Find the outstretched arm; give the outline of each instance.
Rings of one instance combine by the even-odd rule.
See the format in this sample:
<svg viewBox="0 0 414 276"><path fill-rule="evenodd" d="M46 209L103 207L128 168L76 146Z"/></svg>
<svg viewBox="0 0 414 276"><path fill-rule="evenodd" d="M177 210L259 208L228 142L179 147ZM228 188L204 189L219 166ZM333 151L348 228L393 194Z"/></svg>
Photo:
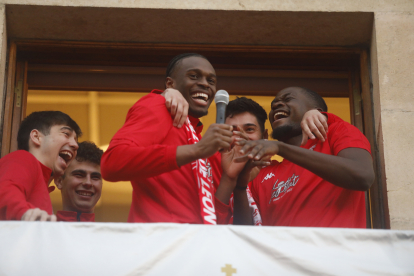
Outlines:
<svg viewBox="0 0 414 276"><path fill-rule="evenodd" d="M347 189L365 191L369 189L373 182L375 176L374 175L372 160L371 156L368 151L360 148L347 148L340 151L337 156L325 154L276 141L270 141L261 140L257 141L238 141L237 143L242 146L241 153L245 155L237 160L244 163L247 159L258 160L266 156L272 156L277 154L290 161L312 172L322 178L337 186Z"/></svg>

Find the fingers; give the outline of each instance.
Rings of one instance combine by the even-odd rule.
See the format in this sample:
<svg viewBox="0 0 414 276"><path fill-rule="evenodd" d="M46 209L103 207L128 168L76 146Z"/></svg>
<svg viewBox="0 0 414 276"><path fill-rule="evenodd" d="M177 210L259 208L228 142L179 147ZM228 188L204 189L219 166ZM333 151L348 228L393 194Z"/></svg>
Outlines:
<svg viewBox="0 0 414 276"><path fill-rule="evenodd" d="M182 128L180 127L183 126L186 122L186 118L187 120L189 106L187 102L185 100L182 104L182 113L181 118L178 125L178 128Z"/></svg>
<svg viewBox="0 0 414 276"><path fill-rule="evenodd" d="M302 137L301 146L304 146L307 142L309 137L308 136L305 132L306 131L302 130Z"/></svg>
<svg viewBox="0 0 414 276"><path fill-rule="evenodd" d="M313 139L317 138L323 142L324 142L327 136L328 126L327 122L327 118L317 110L311 110L307 112L306 112L301 123L302 130L303 136L307 136L308 137L303 137L301 145L304 145L307 141L308 138Z"/></svg>
<svg viewBox="0 0 414 276"><path fill-rule="evenodd" d="M30 209L24 213L21 219L23 221L57 221L57 219L55 215L50 215L45 211L42 210L38 208L33 208L35 209Z"/></svg>
<svg viewBox="0 0 414 276"><path fill-rule="evenodd" d="M233 134L236 136L237 136L246 140L249 140L249 137L244 132L236 131L238 130L233 130Z"/></svg>
<svg viewBox="0 0 414 276"><path fill-rule="evenodd" d="M243 146L239 152L243 155L235 159L235 162L241 162L245 161L246 157L250 159L257 160L261 160L262 158L266 158L263 160L269 161L269 158L279 152L279 142L275 141L259 140L254 141L238 140L235 145Z"/></svg>
<svg viewBox="0 0 414 276"><path fill-rule="evenodd" d="M231 146L233 140L232 136L233 134L232 130L232 126L224 124L214 124L212 130L213 128L214 134L214 138L220 149L223 149L228 150Z"/></svg>
<svg viewBox="0 0 414 276"><path fill-rule="evenodd" d="M251 164L252 166L257 167L265 167L270 165L271 163L270 161L264 160L256 160L258 161L253 161Z"/></svg>
<svg viewBox="0 0 414 276"><path fill-rule="evenodd" d="M56 215L53 214L48 217L48 221L55 222L57 221L57 219Z"/></svg>
<svg viewBox="0 0 414 276"><path fill-rule="evenodd" d="M173 124L174 127L181 128L184 124L186 120L188 113L188 103L184 100L179 101L175 100L173 100L171 108L171 114L174 119Z"/></svg>
<svg viewBox="0 0 414 276"><path fill-rule="evenodd" d="M175 89L169 88L167 88L161 95L165 97L165 103L167 108L170 112L171 115L173 119L173 126L180 128L184 125L188 114L188 104L187 102L179 91Z"/></svg>
<svg viewBox="0 0 414 276"><path fill-rule="evenodd" d="M308 122L304 120L302 120L301 125L303 136L304 136L308 137L305 139L307 140L307 138L313 139L315 139L315 137L309 127L309 122ZM303 143L303 140L302 141Z"/></svg>
<svg viewBox="0 0 414 276"><path fill-rule="evenodd" d="M39 215L39 219L37 220L42 221L46 221L48 220L50 216L45 212L41 212Z"/></svg>

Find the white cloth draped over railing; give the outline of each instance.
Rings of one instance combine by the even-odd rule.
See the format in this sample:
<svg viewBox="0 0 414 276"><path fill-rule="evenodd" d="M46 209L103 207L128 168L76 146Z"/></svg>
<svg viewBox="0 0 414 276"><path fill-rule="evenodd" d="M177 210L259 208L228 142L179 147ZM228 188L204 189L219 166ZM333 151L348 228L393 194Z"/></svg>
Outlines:
<svg viewBox="0 0 414 276"><path fill-rule="evenodd" d="M0 275L187 275L225 276L288 275L414 275L414 231L369 230L316 228L261 227L249 226L221 226L174 224L156 224L35 222L0 222Z"/></svg>

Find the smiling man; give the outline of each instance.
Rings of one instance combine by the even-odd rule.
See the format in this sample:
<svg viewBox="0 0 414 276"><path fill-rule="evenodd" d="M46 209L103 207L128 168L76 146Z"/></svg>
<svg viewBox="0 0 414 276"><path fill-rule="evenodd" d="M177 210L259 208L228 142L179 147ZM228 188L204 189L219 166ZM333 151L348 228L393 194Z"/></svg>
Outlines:
<svg viewBox="0 0 414 276"><path fill-rule="evenodd" d="M48 188L52 175L57 176L62 175L76 154L78 148L77 139L81 134L80 126L67 115L59 111L42 111L33 113L23 120L19 129L17 140L18 140L18 150L7 155L0 159L0 220L25 220L32 221L36 220L45 221L55 221L56 217L53 214L51 202L49 194L53 189Z"/></svg>
<svg viewBox="0 0 414 276"><path fill-rule="evenodd" d="M241 224L252 224L252 220L246 197L246 189L249 179L250 172L253 167L252 162L277 154L285 158L281 163L273 161L271 165L261 170L251 186L253 197L260 211L264 225L283 226L341 227L358 228L366 228L365 196L364 191L368 190L374 179L374 174L369 142L358 129L330 113L325 113L328 117L328 132L325 141L311 140L301 147L302 136L301 121L305 113L314 108L326 112L327 108L323 99L316 93L305 88L292 87L281 90L272 102L269 118L273 130L272 137L280 141L245 141L241 140L236 143L242 147L240 153L244 155L236 159L241 162L249 161L239 176L234 195L235 205L234 222Z"/></svg>
<svg viewBox="0 0 414 276"><path fill-rule="evenodd" d="M174 127L170 112L167 108L165 98L160 95L163 91L156 90L140 99L128 112L125 124L113 137L107 150L102 157L102 176L109 181L131 181L133 188L133 197L128 222L172 222L183 223L216 224L218 216L223 212L227 217L228 207L214 197L215 187L219 180L213 172L212 165L220 166L216 153L221 149L226 149L230 147L232 132L231 126L223 124L214 124L209 127L202 139L200 135L202 125L199 119L207 114L210 105L215 96L217 79L215 70L207 59L199 54L190 53L180 55L173 58L168 65L166 74L165 87L178 90L186 100L189 106L187 124L181 128Z"/></svg>
<svg viewBox="0 0 414 276"><path fill-rule="evenodd" d="M56 216L58 221L70 221L95 222L94 208L100 198L102 189L102 178L100 170L100 163L103 151L97 147L94 143L85 141L79 144L79 146L76 157L70 164L63 175L55 179L56 186L61 190L62 198L63 210L57 212Z"/></svg>

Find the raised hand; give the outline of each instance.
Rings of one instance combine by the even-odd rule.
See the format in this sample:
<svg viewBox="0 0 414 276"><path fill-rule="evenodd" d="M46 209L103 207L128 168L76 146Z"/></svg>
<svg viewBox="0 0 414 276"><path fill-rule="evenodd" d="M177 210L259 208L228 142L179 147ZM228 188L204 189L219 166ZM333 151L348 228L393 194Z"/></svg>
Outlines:
<svg viewBox="0 0 414 276"><path fill-rule="evenodd" d="M248 139L247 135L237 130L235 130L234 132L233 130L232 142L229 150L227 151L223 151L222 154L222 159L221 163L223 172L223 174L225 174L231 179L237 179L238 175L244 167L245 163L239 162L234 162L234 159L237 158L241 157L241 153L240 152L241 146L235 145L236 139L241 139L248 140Z"/></svg>
<svg viewBox="0 0 414 276"><path fill-rule="evenodd" d="M181 128L186 121L189 106L187 101L186 101L182 95L178 90L172 88L168 88L160 95L164 96L167 109L169 110L171 115L173 119L173 126L178 127L176 128Z"/></svg>
<svg viewBox="0 0 414 276"><path fill-rule="evenodd" d="M220 150L229 150L231 146L232 142L232 126L224 124L212 124L207 130L202 139L196 144L199 154L199 158L205 158L210 156Z"/></svg>
<svg viewBox="0 0 414 276"><path fill-rule="evenodd" d="M302 140L301 144L302 146L306 144L309 138L311 139L315 139L315 135L320 141L324 142L327 137L328 125L326 116L321 113L318 110L314 109L306 112L303 117L301 122L302 134Z"/></svg>
<svg viewBox="0 0 414 276"><path fill-rule="evenodd" d="M242 156L235 159L235 162L245 162L250 159L256 161L263 160L269 162L268 160L274 155L278 154L279 150L279 143L281 142L275 141L270 141L261 139L263 140L248 141L242 140L237 140L236 144L242 147L240 151Z"/></svg>

